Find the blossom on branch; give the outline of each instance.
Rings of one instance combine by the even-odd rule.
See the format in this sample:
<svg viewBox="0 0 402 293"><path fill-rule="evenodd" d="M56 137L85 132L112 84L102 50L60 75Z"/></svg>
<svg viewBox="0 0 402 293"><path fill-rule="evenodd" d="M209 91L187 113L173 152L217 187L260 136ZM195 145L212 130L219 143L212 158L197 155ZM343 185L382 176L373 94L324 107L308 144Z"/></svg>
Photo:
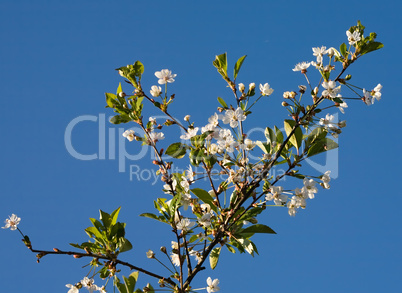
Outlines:
<svg viewBox="0 0 402 293"><path fill-rule="evenodd" d="M346 33L350 45L354 45L359 41L361 40L360 32L357 30L356 30L352 33L348 30L347 29Z"/></svg>
<svg viewBox="0 0 402 293"><path fill-rule="evenodd" d="M130 142L134 140L135 138L134 132L135 133L133 130L127 130L121 135L126 138L127 138Z"/></svg>
<svg viewBox="0 0 402 293"><path fill-rule="evenodd" d="M178 75L176 74L171 74L173 73L169 70L167 69L163 69L160 71L155 72L155 75L158 79L159 77L158 83L161 84L172 83L176 80L173 79Z"/></svg>
<svg viewBox="0 0 402 293"><path fill-rule="evenodd" d="M12 216L9 216L9 219L6 219L5 222L5 226L1 228L5 229L10 228L10 230L16 230L17 228L17 226L21 220L22 219L16 216L18 215L12 214Z"/></svg>
<svg viewBox="0 0 402 293"><path fill-rule="evenodd" d="M238 121L244 121L246 118L243 111L239 106L235 111L231 110L227 110L225 114L226 115L221 115L221 118L224 124L230 124L231 127L234 128L238 126Z"/></svg>
<svg viewBox="0 0 402 293"><path fill-rule="evenodd" d="M296 72L299 71L303 72L301 73L305 73L307 72L307 68L311 65L311 62L302 62L295 65L295 66L292 70Z"/></svg>
<svg viewBox="0 0 402 293"><path fill-rule="evenodd" d="M161 94L162 90L160 86L153 85L151 88L150 92L153 97L157 97Z"/></svg>
<svg viewBox="0 0 402 293"><path fill-rule="evenodd" d="M219 280L217 279L212 280L209 276L207 279L207 286L208 284L207 291L209 293L213 292L217 292L221 289L217 286L219 285Z"/></svg>
<svg viewBox="0 0 402 293"><path fill-rule="evenodd" d="M341 86L336 87L336 82L331 80L327 82L325 80L322 84L322 85L325 89L322 93L323 96L325 97L329 97L334 98L337 96L341 89Z"/></svg>
<svg viewBox="0 0 402 293"><path fill-rule="evenodd" d="M274 91L275 90L269 87L271 86L267 83L263 84L265 85L260 84L259 88L261 92L262 95L265 96L270 96Z"/></svg>
<svg viewBox="0 0 402 293"><path fill-rule="evenodd" d="M75 285L69 284L64 285L68 288L70 288L70 290L66 293L78 293L79 291L79 290Z"/></svg>

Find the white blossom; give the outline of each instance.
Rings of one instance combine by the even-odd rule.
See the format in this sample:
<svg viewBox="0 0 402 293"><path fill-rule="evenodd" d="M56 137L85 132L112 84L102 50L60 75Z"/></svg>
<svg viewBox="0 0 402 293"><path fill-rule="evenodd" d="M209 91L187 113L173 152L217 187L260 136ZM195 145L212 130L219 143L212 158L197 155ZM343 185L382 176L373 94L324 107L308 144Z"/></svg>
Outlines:
<svg viewBox="0 0 402 293"><path fill-rule="evenodd" d="M199 128L197 127L195 128L189 128L187 129L187 133L183 135L180 136L181 139L187 140L197 135L198 130Z"/></svg>
<svg viewBox="0 0 402 293"><path fill-rule="evenodd" d="M130 142L134 140L135 138L134 132L135 133L133 130L127 130L121 135L126 138L127 138Z"/></svg>
<svg viewBox="0 0 402 293"><path fill-rule="evenodd" d="M184 189L185 192L188 192L189 190L189 186L190 186L189 182L185 179L180 182L180 186Z"/></svg>
<svg viewBox="0 0 402 293"><path fill-rule="evenodd" d="M311 62L303 62L296 64L294 68L292 70L296 72L297 71L306 71L307 69L311 64Z"/></svg>
<svg viewBox="0 0 402 293"><path fill-rule="evenodd" d="M168 184L166 184L162 187L166 190L165 193L168 194L172 194L176 189L177 183L176 179L174 179L171 184L172 185Z"/></svg>
<svg viewBox="0 0 402 293"><path fill-rule="evenodd" d="M238 86L240 92L243 93L245 89L245 85L243 83L239 83Z"/></svg>
<svg viewBox="0 0 402 293"><path fill-rule="evenodd" d="M346 102L345 101L341 101L343 102L341 103L337 106L341 113L345 114L345 110L343 109L348 108L348 106ZM342 98L342 96L341 95L337 95L337 98Z"/></svg>
<svg viewBox="0 0 402 293"><path fill-rule="evenodd" d="M362 98L365 104L369 106L373 104L373 100L374 98L370 95L372 94L364 89L363 90L363 96Z"/></svg>
<svg viewBox="0 0 402 293"><path fill-rule="evenodd" d="M155 253L151 250L148 250L146 253L147 258L150 258L151 259L155 257Z"/></svg>
<svg viewBox="0 0 402 293"><path fill-rule="evenodd" d="M184 118L184 121L188 122L189 121L191 116L190 115L186 115Z"/></svg>
<svg viewBox="0 0 402 293"><path fill-rule="evenodd" d="M212 280L209 276L207 279L207 286L208 284L207 291L209 293L213 292L217 292L221 289L217 286L219 285L219 280L217 279Z"/></svg>
<svg viewBox="0 0 402 293"><path fill-rule="evenodd" d="M348 38L348 40L350 45L355 45L356 43L357 42L361 40L360 32L357 30L356 30L352 33L348 30L347 32L346 30L346 34Z"/></svg>
<svg viewBox="0 0 402 293"><path fill-rule="evenodd" d="M162 92L162 90L160 86L153 85L151 88L150 92L153 97L158 97Z"/></svg>
<svg viewBox="0 0 402 293"><path fill-rule="evenodd" d="M191 250L189 253L190 256L194 256L197 262L199 263L202 259L202 257L201 253L197 252L199 251Z"/></svg>
<svg viewBox="0 0 402 293"><path fill-rule="evenodd" d="M243 111L239 106L235 111L231 110L228 110L226 111L224 117L222 114L221 118L224 124L230 124L231 127L234 128L238 126L238 121L244 121L246 118Z"/></svg>
<svg viewBox="0 0 402 293"><path fill-rule="evenodd" d="M211 224L211 214L209 213L204 214L201 218L198 218L198 223L203 226L205 227L209 227Z"/></svg>
<svg viewBox="0 0 402 293"><path fill-rule="evenodd" d="M313 52L313 56L316 56L317 60L317 63L322 63L323 57L327 52L326 50L326 46L322 46L321 48L319 47L312 48Z"/></svg>
<svg viewBox="0 0 402 293"><path fill-rule="evenodd" d="M256 143L249 139L245 139L244 142L244 144L240 145L240 148L246 150L251 150L255 147Z"/></svg>
<svg viewBox="0 0 402 293"><path fill-rule="evenodd" d="M380 84L379 84L373 89L372 93L373 99L373 103L375 98L376 99L379 101L381 98L381 90L383 86Z"/></svg>
<svg viewBox="0 0 402 293"><path fill-rule="evenodd" d="M185 172L186 176L186 178L190 181L194 181L194 173L192 169L192 167L190 164L189 166Z"/></svg>
<svg viewBox="0 0 402 293"><path fill-rule="evenodd" d="M191 229L195 224L196 223L189 221L191 220L187 218L183 218L178 222L176 224L176 228L180 230L187 231Z"/></svg>
<svg viewBox="0 0 402 293"><path fill-rule="evenodd" d="M21 220L22 219L16 216L18 215L12 214L13 215L9 216L9 219L6 219L5 222L5 226L1 228L5 229L10 228L10 230L16 230L17 228L17 226Z"/></svg>
<svg viewBox="0 0 402 293"><path fill-rule="evenodd" d="M323 182L323 184L324 188L329 189L329 187L330 187L328 183L329 183L331 178L330 179L330 175L331 171L327 171L322 175L321 179Z"/></svg>
<svg viewBox="0 0 402 293"><path fill-rule="evenodd" d="M155 72L155 75L158 79L159 77L158 83L161 84L172 83L176 80L173 79L178 75L176 74L171 74L173 73L169 70L167 69L163 69L160 71Z"/></svg>
<svg viewBox="0 0 402 293"><path fill-rule="evenodd" d="M279 186L272 186L271 188L270 186L271 192L266 195L266 200L269 201L273 200L276 205L283 205L287 200L287 195L283 194L283 187Z"/></svg>
<svg viewBox="0 0 402 293"><path fill-rule="evenodd" d="M152 133L149 133L150 140L154 142L156 142L160 140L163 140L164 139L164 135L161 131L160 133L154 132L150 132Z"/></svg>
<svg viewBox="0 0 402 293"><path fill-rule="evenodd" d="M336 83L337 82L329 80L331 81L325 82L325 80L322 84L322 85L325 89L322 93L323 96L326 97L331 96L329 97L334 98L337 96L341 89L341 86L336 87Z"/></svg>
<svg viewBox="0 0 402 293"><path fill-rule="evenodd" d="M315 181L312 179L304 178L303 182L304 186L301 191L302 191L303 195L310 198L311 199L312 199L316 196L314 194L318 192L317 187L315 187Z"/></svg>
<svg viewBox="0 0 402 293"><path fill-rule="evenodd" d="M187 210L189 205L191 204L191 195L188 193L184 193L183 195L182 193L181 201L182 207L183 205L184 210Z"/></svg>
<svg viewBox="0 0 402 293"><path fill-rule="evenodd" d="M79 290L75 285L69 284L64 285L68 288L70 288L70 290L66 293L78 293L79 291Z"/></svg>
<svg viewBox="0 0 402 293"><path fill-rule="evenodd" d="M172 253L171 252L171 257L172 263L176 266L180 266L180 258L178 254Z"/></svg>
<svg viewBox="0 0 402 293"><path fill-rule="evenodd" d="M260 84L259 88L263 96L269 96L273 93L274 89L270 88L270 85L267 83L263 84L265 85Z"/></svg>
<svg viewBox="0 0 402 293"><path fill-rule="evenodd" d="M334 116L329 114L327 114L325 118L321 118L319 122L320 125L323 125L326 129L328 128L332 128L336 126L332 123L332 121L334 118Z"/></svg>

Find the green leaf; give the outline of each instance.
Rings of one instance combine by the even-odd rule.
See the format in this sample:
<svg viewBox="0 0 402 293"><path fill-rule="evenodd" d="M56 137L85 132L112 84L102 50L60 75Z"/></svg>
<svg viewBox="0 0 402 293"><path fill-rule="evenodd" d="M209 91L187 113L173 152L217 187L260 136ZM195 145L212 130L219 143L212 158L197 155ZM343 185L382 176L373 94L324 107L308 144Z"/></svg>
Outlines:
<svg viewBox="0 0 402 293"><path fill-rule="evenodd" d="M308 149L307 156L308 157L310 157L318 154L324 152L334 149L338 147L338 144L332 140L328 138L325 139L316 141L312 144L312 146Z"/></svg>
<svg viewBox="0 0 402 293"><path fill-rule="evenodd" d="M186 153L187 147L188 149L187 145L178 142L172 144L166 149L165 154L166 154L174 158L180 159L184 157Z"/></svg>
<svg viewBox="0 0 402 293"><path fill-rule="evenodd" d="M236 252L235 249L231 246L227 244L226 245L227 249L232 253L235 253Z"/></svg>
<svg viewBox="0 0 402 293"><path fill-rule="evenodd" d="M221 247L217 247L219 248L214 248L211 252L209 258L211 269L215 269L215 268L217 265L219 258L221 250Z"/></svg>
<svg viewBox="0 0 402 293"><path fill-rule="evenodd" d="M261 149L265 154L269 154L270 152L270 144L266 143L262 143L261 141L256 141L256 145L260 147Z"/></svg>
<svg viewBox="0 0 402 293"><path fill-rule="evenodd" d="M159 221L163 223L168 223L168 221L162 216L157 216L151 213L142 213L144 214L140 214L140 216L145 217Z"/></svg>
<svg viewBox="0 0 402 293"><path fill-rule="evenodd" d="M112 220L111 217L108 213L102 211L102 210L98 210L100 211L100 220L102 221L103 225L105 228L109 228L111 225Z"/></svg>
<svg viewBox="0 0 402 293"><path fill-rule="evenodd" d="M340 47L340 53L341 53L343 57L347 58L348 53L347 51L347 47L345 43L342 43Z"/></svg>
<svg viewBox="0 0 402 293"><path fill-rule="evenodd" d="M196 196L202 201L205 203L209 204L211 208L212 209L216 212L217 212L217 208L213 202L213 199L211 195L206 191L202 189L198 188L193 188L195 189L191 189L191 190L194 194Z"/></svg>
<svg viewBox="0 0 402 293"><path fill-rule="evenodd" d="M226 53L222 53L224 54L218 55L216 57L214 62L213 60L213 65L217 68L218 72L223 76L221 77L227 78L227 57Z"/></svg>
<svg viewBox="0 0 402 293"><path fill-rule="evenodd" d="M265 132L264 131L265 137L266 137L268 142L272 144L272 143L276 142L276 136L274 130L270 129L272 128L266 127Z"/></svg>
<svg viewBox="0 0 402 293"><path fill-rule="evenodd" d="M217 98L217 99L220 104L221 104L224 109L228 109L228 107L225 101L220 97Z"/></svg>
<svg viewBox="0 0 402 293"><path fill-rule="evenodd" d="M243 55L245 56L240 57L236 63L234 69L234 80L236 80L238 73L239 72L242 65L244 61L247 56L248 55Z"/></svg>
<svg viewBox="0 0 402 293"><path fill-rule="evenodd" d="M110 273L107 267L106 266L102 268L99 272L99 277L103 279L107 278L108 277Z"/></svg>
<svg viewBox="0 0 402 293"><path fill-rule="evenodd" d="M117 96L111 93L105 93L107 106L111 108L114 108L117 103L118 105Z"/></svg>
<svg viewBox="0 0 402 293"><path fill-rule="evenodd" d="M128 239L124 238L120 238L118 246L119 246L119 251L120 253L131 250L132 249L132 245Z"/></svg>
<svg viewBox="0 0 402 293"><path fill-rule="evenodd" d="M298 149L299 149L301 145L303 139L303 135L302 131L300 127L297 127L292 135L289 140L291 144L295 146L297 150ZM289 136L289 135L296 126L296 122L293 120L285 120L284 123L285 130L287 135Z"/></svg>
<svg viewBox="0 0 402 293"><path fill-rule="evenodd" d="M117 220L121 207L118 208L114 211L112 212L110 216L111 220L111 225L112 225L116 224Z"/></svg>
<svg viewBox="0 0 402 293"><path fill-rule="evenodd" d="M189 154L190 163L195 166L197 166L203 161L204 153L204 149L192 149Z"/></svg>
<svg viewBox="0 0 402 293"><path fill-rule="evenodd" d="M275 130L276 141L278 144L283 142L284 137L282 133L279 128L275 126L274 128Z"/></svg>
<svg viewBox="0 0 402 293"><path fill-rule="evenodd" d="M85 229L85 232L92 238L97 238L102 239L104 238L100 231L95 227L89 227Z"/></svg>
<svg viewBox="0 0 402 293"><path fill-rule="evenodd" d="M117 89L116 94L117 95L121 92L123 92L122 87L120 82L119 85Z"/></svg>
<svg viewBox="0 0 402 293"><path fill-rule="evenodd" d="M93 227L96 227L98 231L102 231L106 229L105 228L102 224L102 223L97 220L93 218L90 218L91 223L95 226Z"/></svg>
<svg viewBox="0 0 402 293"><path fill-rule="evenodd" d="M131 118L126 115L115 115L117 116L113 116L110 120L111 123L114 124L126 123L132 120L131 119Z"/></svg>
<svg viewBox="0 0 402 293"><path fill-rule="evenodd" d="M381 43L379 42L371 42L363 46L362 47L360 50L360 54L363 55L376 50L383 48L385 46Z"/></svg>
<svg viewBox="0 0 402 293"><path fill-rule="evenodd" d="M123 277L125 288L127 293L133 293L135 288L136 283L138 279L139 272L137 271L132 273L129 276L129 278L126 278L124 275Z"/></svg>
<svg viewBox="0 0 402 293"><path fill-rule="evenodd" d="M241 231L242 235L244 233L261 233L276 234L276 232L269 227L265 225L261 224L257 224L248 227Z"/></svg>

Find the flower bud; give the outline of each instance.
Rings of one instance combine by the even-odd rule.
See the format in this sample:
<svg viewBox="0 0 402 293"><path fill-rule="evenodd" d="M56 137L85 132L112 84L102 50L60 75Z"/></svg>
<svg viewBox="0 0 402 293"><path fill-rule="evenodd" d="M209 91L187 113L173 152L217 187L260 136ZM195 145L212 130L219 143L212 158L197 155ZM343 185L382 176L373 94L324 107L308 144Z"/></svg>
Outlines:
<svg viewBox="0 0 402 293"><path fill-rule="evenodd" d="M166 254L167 251L165 246L162 246L160 249L160 251Z"/></svg>
<svg viewBox="0 0 402 293"><path fill-rule="evenodd" d="M184 121L188 122L189 121L191 116L190 115L186 115L184 118Z"/></svg>
<svg viewBox="0 0 402 293"><path fill-rule="evenodd" d="M255 89L255 83L250 83L249 86L249 91L251 91Z"/></svg>
<svg viewBox="0 0 402 293"><path fill-rule="evenodd" d="M289 106L289 104L287 102L283 101L282 104L282 106L287 107L285 106Z"/></svg>
<svg viewBox="0 0 402 293"><path fill-rule="evenodd" d="M283 93L283 98L285 99L289 99L290 97L290 93L291 92L287 91Z"/></svg>
<svg viewBox="0 0 402 293"><path fill-rule="evenodd" d="M298 88L299 86L299 92L303 94L304 94L307 88L307 87L303 85L299 85Z"/></svg>
<svg viewBox="0 0 402 293"><path fill-rule="evenodd" d="M317 87L315 87L313 91L314 94L317 95L319 91L319 88Z"/></svg>
<svg viewBox="0 0 402 293"><path fill-rule="evenodd" d="M119 97L123 98L127 95L123 92L120 92L118 93Z"/></svg>
<svg viewBox="0 0 402 293"><path fill-rule="evenodd" d="M246 86L242 83L239 83L238 86L240 92L243 93L244 93L245 87Z"/></svg>
<svg viewBox="0 0 402 293"><path fill-rule="evenodd" d="M155 254L152 250L148 250L146 253L147 258L151 259L155 258Z"/></svg>

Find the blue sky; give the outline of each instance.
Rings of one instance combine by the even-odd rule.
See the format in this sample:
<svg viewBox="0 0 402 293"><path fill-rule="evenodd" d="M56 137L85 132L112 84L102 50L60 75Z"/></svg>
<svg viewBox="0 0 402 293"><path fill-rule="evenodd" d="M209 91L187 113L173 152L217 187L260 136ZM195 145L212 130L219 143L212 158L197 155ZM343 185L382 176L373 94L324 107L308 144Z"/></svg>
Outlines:
<svg viewBox="0 0 402 293"><path fill-rule="evenodd" d="M4 219L13 212L22 218L21 229L30 236L35 248L48 249L55 247L67 250L70 242L83 242L88 239L83 230L90 225L88 218L97 217L99 208L110 212L122 205L121 220L128 222L127 235L135 248L125 256L130 262L164 273L144 256L148 249L158 250L161 245L168 246L171 239L166 227L137 215L153 209L152 200L161 195L159 180L155 185L147 172L130 176L130 170L151 170L149 151L143 160L126 161L123 173L118 159L124 149L131 154L140 154L140 147L118 139L122 130L106 121L111 111L105 108L104 92L114 92L121 79L114 69L139 60L146 66L142 84L150 86L157 83L153 73L167 67L177 74L176 82L169 87L177 96L171 111L180 118L189 113L198 125L204 125L216 109L218 96L228 98L230 94L212 64L215 55L226 52L232 65L241 55L248 55L237 80L246 84L268 82L276 91L255 110L251 127L280 125L287 114L280 106L282 92L304 83L302 76L291 70L297 62L313 60L311 46L337 46L346 40L345 30L360 19L368 32L375 31L386 47L363 58L349 70L356 84L371 89L379 83L383 84L383 99L369 108L360 102L350 103L345 115L339 114L348 124L340 137L337 164L338 178L332 181L330 190L321 190L315 199L294 218L289 217L285 209L272 209L260 219L279 234L257 237L260 256L223 254L216 270L202 272L193 287L204 287L207 276L221 279L221 292L257 291L262 292L394 292L398 290L402 259L401 198L398 183L400 164L400 102L398 89L401 62L397 54L401 46L398 4L393 1L349 1L345 4L320 1L229 1L63 1L4 1L0 3L0 83L2 91L0 172L2 177L0 215ZM34 255L24 247L18 233L1 231L0 248L3 264L0 270L3 292L68 292L64 284L78 282L88 272L81 268L86 262L68 257L45 257L38 265ZM72 146L81 154L96 154L98 159L84 161L74 157L67 150L64 137L69 124L77 118L85 119L72 129ZM106 147L99 146L99 136L105 137ZM140 276L139 282L143 286L150 279ZM157 115L149 109L148 115Z"/></svg>

